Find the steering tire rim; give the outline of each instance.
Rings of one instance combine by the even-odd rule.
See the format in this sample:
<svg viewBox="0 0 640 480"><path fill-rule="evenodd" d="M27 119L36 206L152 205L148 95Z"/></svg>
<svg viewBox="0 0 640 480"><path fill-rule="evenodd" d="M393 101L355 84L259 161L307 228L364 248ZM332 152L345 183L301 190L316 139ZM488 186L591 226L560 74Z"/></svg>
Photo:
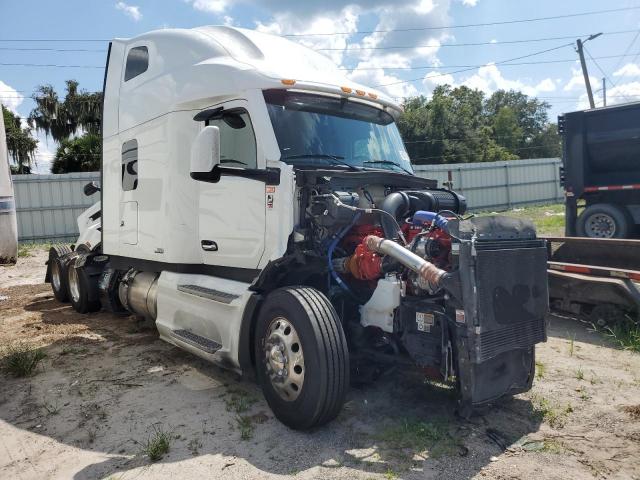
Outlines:
<svg viewBox="0 0 640 480"><path fill-rule="evenodd" d="M79 277L76 269L72 264L69 268L69 276L68 274L69 282L69 292L73 301L77 304L80 300L80 294Z"/></svg>
<svg viewBox="0 0 640 480"><path fill-rule="evenodd" d="M273 319L268 328L263 350L267 374L275 392L285 401L293 402L297 399L303 389L305 372L304 357L302 346L297 331L289 320L281 316Z"/></svg>
<svg viewBox="0 0 640 480"><path fill-rule="evenodd" d="M51 279L53 286L55 290L60 290L62 282L61 275L60 266L58 261L53 261L51 265Z"/></svg>
<svg viewBox="0 0 640 480"><path fill-rule="evenodd" d="M585 229L588 236L594 238L614 238L617 231L616 223L613 217L605 213L599 212L600 213L595 213L589 217L585 223Z"/></svg>

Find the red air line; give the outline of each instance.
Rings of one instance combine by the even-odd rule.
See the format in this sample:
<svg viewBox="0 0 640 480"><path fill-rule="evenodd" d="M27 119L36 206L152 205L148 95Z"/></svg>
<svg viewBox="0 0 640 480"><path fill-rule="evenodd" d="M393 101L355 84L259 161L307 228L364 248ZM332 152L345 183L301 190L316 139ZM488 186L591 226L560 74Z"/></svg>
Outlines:
<svg viewBox="0 0 640 480"><path fill-rule="evenodd" d="M586 192L602 191L623 190L640 189L640 184L630 184L632 185L627 185L605 186L601 186L597 187L595 186L585 187L584 190Z"/></svg>

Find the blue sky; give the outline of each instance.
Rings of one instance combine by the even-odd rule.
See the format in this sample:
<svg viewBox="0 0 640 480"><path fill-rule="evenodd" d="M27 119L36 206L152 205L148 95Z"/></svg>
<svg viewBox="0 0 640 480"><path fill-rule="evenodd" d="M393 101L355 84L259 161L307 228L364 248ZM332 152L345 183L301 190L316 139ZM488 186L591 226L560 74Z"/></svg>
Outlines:
<svg viewBox="0 0 640 480"><path fill-rule="evenodd" d="M604 73L608 78L608 104L640 99L640 9L523 23L457 28L462 25L556 16L609 9L640 7L640 1L612 0L605 3L593 0L568 1L548 0L527 1L487 0L356 0L349 2L334 0L51 0L0 0L0 40L17 39L24 41L0 41L0 101L23 116L27 116L33 105L30 95L38 84L50 83L62 93L65 79L75 79L87 90L101 90L107 42L109 38L133 36L154 29L176 27L185 28L207 24L224 24L259 29L278 34L299 34L292 38L327 54L357 81L384 90L396 98L419 94L429 95L436 84L467 85L490 93L500 88L520 90L548 101L552 106L550 117L587 106L584 85L574 49L568 46L510 63L553 61L560 62L518 65L491 64L571 43L577 37L599 32L606 33L585 45L595 60L587 59L595 91L600 89ZM56 144L39 135L38 172L46 171ZM5 65L1 63L75 65L67 68ZM25 39L67 39L100 41L51 42L29 41ZM20 50L26 48L81 49L77 52ZM499 43L551 37L571 37L562 39L515 43ZM483 65L464 72L452 73L467 65ZM602 105L601 92L596 92L596 105ZM357 33L372 30L386 30L378 33ZM483 42L487 45L459 45ZM326 32L331 35L307 35Z"/></svg>

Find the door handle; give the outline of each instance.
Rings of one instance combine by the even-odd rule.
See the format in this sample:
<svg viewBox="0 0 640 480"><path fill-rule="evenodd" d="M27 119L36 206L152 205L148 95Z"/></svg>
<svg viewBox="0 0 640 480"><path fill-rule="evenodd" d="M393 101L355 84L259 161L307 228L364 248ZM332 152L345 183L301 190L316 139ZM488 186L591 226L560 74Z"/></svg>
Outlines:
<svg viewBox="0 0 640 480"><path fill-rule="evenodd" d="M218 248L217 243L211 240L202 240L201 242L201 246L203 250L208 251L218 251Z"/></svg>

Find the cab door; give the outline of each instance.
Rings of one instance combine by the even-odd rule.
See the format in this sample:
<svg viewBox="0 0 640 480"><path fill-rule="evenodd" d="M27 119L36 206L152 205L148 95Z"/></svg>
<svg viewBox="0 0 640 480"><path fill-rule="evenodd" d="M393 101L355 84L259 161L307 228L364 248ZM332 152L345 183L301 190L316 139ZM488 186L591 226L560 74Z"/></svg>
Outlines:
<svg viewBox="0 0 640 480"><path fill-rule="evenodd" d="M218 181L213 183L196 181L199 189L199 244L203 264L252 269L257 268L264 250L266 201L264 182L255 179L223 174ZM209 125L218 127L220 132L220 167L252 170L264 168L265 162L260 146L257 141L246 101L237 100L219 105L224 112L229 112L233 114L210 119L202 126Z"/></svg>

